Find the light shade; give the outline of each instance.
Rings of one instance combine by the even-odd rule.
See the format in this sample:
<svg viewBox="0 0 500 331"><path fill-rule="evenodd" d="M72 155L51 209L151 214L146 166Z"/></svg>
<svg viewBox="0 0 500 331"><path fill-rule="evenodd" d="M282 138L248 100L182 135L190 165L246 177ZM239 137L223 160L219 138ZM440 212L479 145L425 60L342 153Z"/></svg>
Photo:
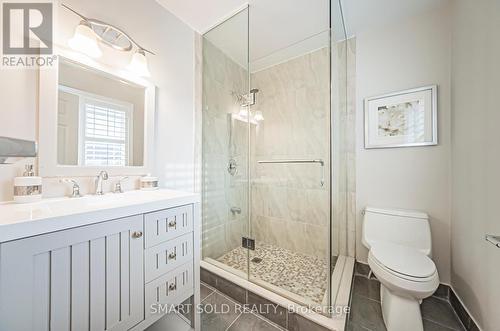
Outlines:
<svg viewBox="0 0 500 331"><path fill-rule="evenodd" d="M95 33L87 22L81 21L79 25L76 27L74 35L68 42L68 45L73 49L89 56L93 58L97 58L101 56L102 52L98 45L97 41L97 37Z"/></svg>
<svg viewBox="0 0 500 331"><path fill-rule="evenodd" d="M241 118L248 118L249 113L248 106L240 106L240 110L238 114Z"/></svg>
<svg viewBox="0 0 500 331"><path fill-rule="evenodd" d="M258 121L263 121L264 119L262 111L256 111L254 115L254 120L260 122Z"/></svg>
<svg viewBox="0 0 500 331"><path fill-rule="evenodd" d="M127 68L130 71L140 76L146 77L150 77L150 72L148 68L148 64L147 59L145 55L145 52L141 49L138 50L133 54L132 59L130 63Z"/></svg>

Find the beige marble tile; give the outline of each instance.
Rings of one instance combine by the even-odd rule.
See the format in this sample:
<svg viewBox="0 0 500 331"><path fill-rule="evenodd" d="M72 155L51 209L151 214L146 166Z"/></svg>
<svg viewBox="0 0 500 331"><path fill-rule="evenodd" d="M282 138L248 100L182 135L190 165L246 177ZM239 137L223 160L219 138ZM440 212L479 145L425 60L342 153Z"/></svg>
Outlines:
<svg viewBox="0 0 500 331"><path fill-rule="evenodd" d="M265 120L257 126L251 125L249 133L247 123L232 120L229 114L239 112L239 106L231 92L244 94L248 90L247 71L233 62L219 50L205 40L203 64L203 146L204 150L203 171L206 179L203 185L208 193L206 202L213 205L206 208L207 214L203 224L207 229L206 238L218 238L212 231L223 227L223 234L218 237L223 243L207 245L213 254L218 254L223 247L227 248L239 242L241 235L248 232L260 241L297 252L325 258L328 254L328 234L330 211L332 207L332 252L342 254L347 252L348 233L352 228L355 194L354 114L353 77L355 42L351 40L336 45L333 50L332 72L338 77L334 81L333 101L330 105L329 51L325 48L260 71L251 75L251 87L259 89L256 105L251 107L252 111L262 111ZM324 176L325 185L321 187L322 169L317 164L295 165L258 164L257 161L267 159L322 159L326 161ZM330 106L334 118L333 174L332 201L329 194L330 172ZM229 158L234 158L240 167L236 176L228 176L226 169ZM233 205L242 209L242 215L233 215L228 211ZM251 217L250 226L244 221ZM252 193L248 197L248 184ZM247 204L250 199L250 211Z"/></svg>

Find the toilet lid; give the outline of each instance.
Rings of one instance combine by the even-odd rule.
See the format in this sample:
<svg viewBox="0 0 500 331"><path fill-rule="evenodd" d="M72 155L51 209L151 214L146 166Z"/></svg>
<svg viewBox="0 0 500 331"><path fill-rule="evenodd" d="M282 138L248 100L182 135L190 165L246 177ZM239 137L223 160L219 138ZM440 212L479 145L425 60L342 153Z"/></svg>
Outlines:
<svg viewBox="0 0 500 331"><path fill-rule="evenodd" d="M427 256L416 249L390 243L383 243L379 242L372 245L370 250L373 257L387 268L397 273L416 278L424 278L432 276L437 271L434 262Z"/></svg>

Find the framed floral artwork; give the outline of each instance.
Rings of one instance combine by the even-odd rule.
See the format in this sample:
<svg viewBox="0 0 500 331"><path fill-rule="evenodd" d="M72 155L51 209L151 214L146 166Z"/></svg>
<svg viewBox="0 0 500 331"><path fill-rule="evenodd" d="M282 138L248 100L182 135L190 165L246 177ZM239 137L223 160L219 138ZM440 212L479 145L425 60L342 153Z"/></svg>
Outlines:
<svg viewBox="0 0 500 331"><path fill-rule="evenodd" d="M392 93L365 99L365 148L383 148L437 145L437 85L429 86Z"/></svg>

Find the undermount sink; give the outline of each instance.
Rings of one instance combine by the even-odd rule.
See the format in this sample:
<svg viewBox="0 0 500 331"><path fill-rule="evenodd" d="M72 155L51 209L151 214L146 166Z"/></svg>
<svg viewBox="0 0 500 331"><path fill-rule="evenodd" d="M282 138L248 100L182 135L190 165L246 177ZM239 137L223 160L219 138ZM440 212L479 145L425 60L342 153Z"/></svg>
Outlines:
<svg viewBox="0 0 500 331"><path fill-rule="evenodd" d="M129 191L122 193L108 193L101 195L87 195L80 197L74 198L47 199L32 205L35 205L33 207L48 208L54 213L58 213L61 211L73 210L74 209L78 210L97 207L103 208L110 207L117 207L117 205L135 203L142 201L147 201L153 199L159 195L152 191L141 191L137 190L135 191Z"/></svg>
<svg viewBox="0 0 500 331"><path fill-rule="evenodd" d="M126 199L125 193L119 195L117 194L93 195L88 195L76 198L65 198L50 200L52 199L43 200L39 203L40 207L44 209L44 207L56 210L61 208L68 209L77 208L92 205L104 205L112 203L118 201ZM126 195L129 196L129 194Z"/></svg>
<svg viewBox="0 0 500 331"><path fill-rule="evenodd" d="M47 219L53 219L73 215L108 211L117 215L122 211L136 209L142 211L146 206L156 205L163 201L170 201L173 203L181 203L186 199L192 198L195 194L187 192L174 191L165 189L160 189L153 191L129 191L122 193L107 193L103 195L88 195L76 198L53 198L43 199L39 202L23 204L17 204L12 202L0 204L0 213L2 217L0 220L0 226L10 225Z"/></svg>

